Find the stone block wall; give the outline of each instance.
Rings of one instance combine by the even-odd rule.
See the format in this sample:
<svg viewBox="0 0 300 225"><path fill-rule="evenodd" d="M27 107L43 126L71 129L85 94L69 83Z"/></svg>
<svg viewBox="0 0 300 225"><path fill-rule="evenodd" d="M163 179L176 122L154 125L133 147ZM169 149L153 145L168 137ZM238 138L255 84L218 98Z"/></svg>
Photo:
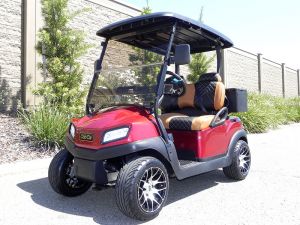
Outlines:
<svg viewBox="0 0 300 225"><path fill-rule="evenodd" d="M99 58L102 48L101 43L104 39L96 35L96 32L103 27L116 21L134 16L140 15L141 11L133 6L128 5L116 0L69 0L69 4L68 7L70 11L75 11L85 9L83 13L74 18L75 19L69 23L71 27L85 32L86 36L86 42L92 46L89 50L87 54L80 58L80 62L84 70L84 74L83 85L89 85L92 79L94 70L94 61ZM44 80L39 69L37 67L37 62L41 62L41 56L34 50L37 43L37 32L43 25L43 19L41 15L41 4L40 0L26 0L26 23L27 27L25 31L26 39L24 45L26 49L26 53L25 70L24 75L29 81L25 88L21 89L26 91L26 105L29 106L38 104L42 100L32 94L32 90L36 89L38 84Z"/></svg>
<svg viewBox="0 0 300 225"><path fill-rule="evenodd" d="M258 92L258 61L256 56L252 54L233 49L227 49L225 55L225 69L226 87L231 88L244 88L249 91Z"/></svg>
<svg viewBox="0 0 300 225"><path fill-rule="evenodd" d="M69 5L70 10L82 10L84 7L88 11L81 14L72 21L71 26L76 29L83 30L86 35L86 42L92 45L87 54L81 57L80 61L83 67L85 72L83 81L85 85L89 85L93 76L94 68L94 61L99 58L102 49L101 44L102 38L96 35L96 32L103 27L111 23L115 22L119 20L128 18L132 16L132 14L129 15L126 11L122 12L106 7L97 3L97 1L77 0L70 0ZM137 10L136 15L140 14Z"/></svg>
<svg viewBox="0 0 300 225"><path fill-rule="evenodd" d="M13 106L13 110L17 105L20 99L21 79L21 68L22 28L22 7L21 0L1 0L0 3L0 111L10 111Z"/></svg>
<svg viewBox="0 0 300 225"><path fill-rule="evenodd" d="M288 97L295 97L297 95L298 91L298 86L297 81L298 83L297 75L297 71L287 68L286 67L285 78L285 96Z"/></svg>
<svg viewBox="0 0 300 225"><path fill-rule="evenodd" d="M263 60L265 61L262 63L262 88L262 92L265 93L271 94L277 96L283 96L282 87L282 69L280 65L278 64L276 64L267 60Z"/></svg>

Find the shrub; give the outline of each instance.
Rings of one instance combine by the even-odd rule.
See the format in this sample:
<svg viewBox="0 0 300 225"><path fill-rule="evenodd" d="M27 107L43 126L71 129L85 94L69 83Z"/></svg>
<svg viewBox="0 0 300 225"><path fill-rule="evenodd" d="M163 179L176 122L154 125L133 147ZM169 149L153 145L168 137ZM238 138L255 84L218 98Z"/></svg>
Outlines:
<svg viewBox="0 0 300 225"><path fill-rule="evenodd" d="M203 53L194 53L196 54L192 54L192 59L190 64L188 65L191 72L187 77L187 80L192 83L196 83L199 79L201 75L207 72L211 64L214 60L214 56L210 57L208 57Z"/></svg>
<svg viewBox="0 0 300 225"><path fill-rule="evenodd" d="M91 45L87 44L84 40L85 36L83 32L84 31L72 29L68 25L73 18L83 11L87 11L84 9L79 11L71 12L67 8L69 0L42 0L42 13L45 24L38 34L39 40L37 46L37 50L44 58L43 64L39 64L39 66L43 71L44 76L47 78L47 82L40 83L34 93L37 95L42 96L47 104L54 104L66 109L70 107L80 110L83 104L83 99L87 92L81 86L84 71L78 61L79 57L85 54Z"/></svg>
<svg viewBox="0 0 300 225"><path fill-rule="evenodd" d="M248 111L244 113L233 113L232 115L238 116L243 122L245 128L248 132L255 133L265 132L268 128L272 126L272 120L269 113L273 111L268 109L271 107L268 100L269 100L266 96L255 94L249 94L248 99Z"/></svg>
<svg viewBox="0 0 300 225"><path fill-rule="evenodd" d="M41 105L28 112L23 110L19 111L19 115L26 127L32 135L36 144L40 146L48 147L62 147L64 140L65 135L72 116L70 113L63 111L59 110L59 108L54 106L46 105Z"/></svg>
<svg viewBox="0 0 300 225"><path fill-rule="evenodd" d="M265 132L270 129L278 127L278 125L287 124L291 122L300 122L300 98L285 99L280 97L276 97L264 94L250 93L248 97L248 112L242 113L232 113L232 115L237 116L242 120L245 128L248 132L253 133L260 133Z"/></svg>

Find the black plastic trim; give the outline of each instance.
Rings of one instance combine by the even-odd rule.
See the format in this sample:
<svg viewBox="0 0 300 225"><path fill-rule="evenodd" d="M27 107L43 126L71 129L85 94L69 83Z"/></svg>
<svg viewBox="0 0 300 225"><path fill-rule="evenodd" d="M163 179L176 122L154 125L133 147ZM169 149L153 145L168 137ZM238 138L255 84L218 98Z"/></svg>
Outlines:
<svg viewBox="0 0 300 225"><path fill-rule="evenodd" d="M76 158L75 156L74 160L75 176L87 180L100 185L104 185L108 183L107 174L104 167L103 163L104 162L100 160L98 161L93 161L84 159Z"/></svg>
<svg viewBox="0 0 300 225"><path fill-rule="evenodd" d="M147 139L126 144L94 150L83 148L77 147L74 143L70 138L68 134L65 141L66 149L75 157L83 159L95 161L109 159L130 154L148 149L152 149L158 152L162 155L168 160L168 157L165 144L161 137L156 137Z"/></svg>

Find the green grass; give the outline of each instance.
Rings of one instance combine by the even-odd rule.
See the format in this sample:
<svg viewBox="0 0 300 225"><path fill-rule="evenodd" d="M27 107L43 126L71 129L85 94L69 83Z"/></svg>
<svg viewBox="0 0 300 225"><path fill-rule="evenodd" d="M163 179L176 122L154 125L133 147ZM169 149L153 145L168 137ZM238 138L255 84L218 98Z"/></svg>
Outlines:
<svg viewBox="0 0 300 225"><path fill-rule="evenodd" d="M261 133L277 127L283 124L287 124L293 122L300 122L300 98L289 98L285 99L280 97L276 97L264 94L250 93L248 97L248 112L242 113L233 113L230 115L238 116L242 120L246 130L251 133Z"/></svg>
<svg viewBox="0 0 300 225"><path fill-rule="evenodd" d="M71 117L70 113L60 110L56 107L45 105L41 105L28 112L24 110L19 111L19 116L22 120L26 127L32 135L36 144L40 146L49 147L63 147L64 139Z"/></svg>

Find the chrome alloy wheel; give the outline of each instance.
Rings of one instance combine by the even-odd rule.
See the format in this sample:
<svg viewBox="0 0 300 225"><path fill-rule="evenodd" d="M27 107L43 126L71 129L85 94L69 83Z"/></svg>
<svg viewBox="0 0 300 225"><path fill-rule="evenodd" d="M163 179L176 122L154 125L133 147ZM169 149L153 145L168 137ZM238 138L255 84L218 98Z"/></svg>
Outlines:
<svg viewBox="0 0 300 225"><path fill-rule="evenodd" d="M146 212L154 212L159 209L162 205L166 196L167 192L167 180L166 176L162 170L160 168L156 167L151 167L145 171L138 185L138 199L140 207Z"/></svg>
<svg viewBox="0 0 300 225"><path fill-rule="evenodd" d="M249 147L248 149L245 145L240 151L239 158L239 164L240 170L242 174L247 174L250 168L251 158L250 152Z"/></svg>

